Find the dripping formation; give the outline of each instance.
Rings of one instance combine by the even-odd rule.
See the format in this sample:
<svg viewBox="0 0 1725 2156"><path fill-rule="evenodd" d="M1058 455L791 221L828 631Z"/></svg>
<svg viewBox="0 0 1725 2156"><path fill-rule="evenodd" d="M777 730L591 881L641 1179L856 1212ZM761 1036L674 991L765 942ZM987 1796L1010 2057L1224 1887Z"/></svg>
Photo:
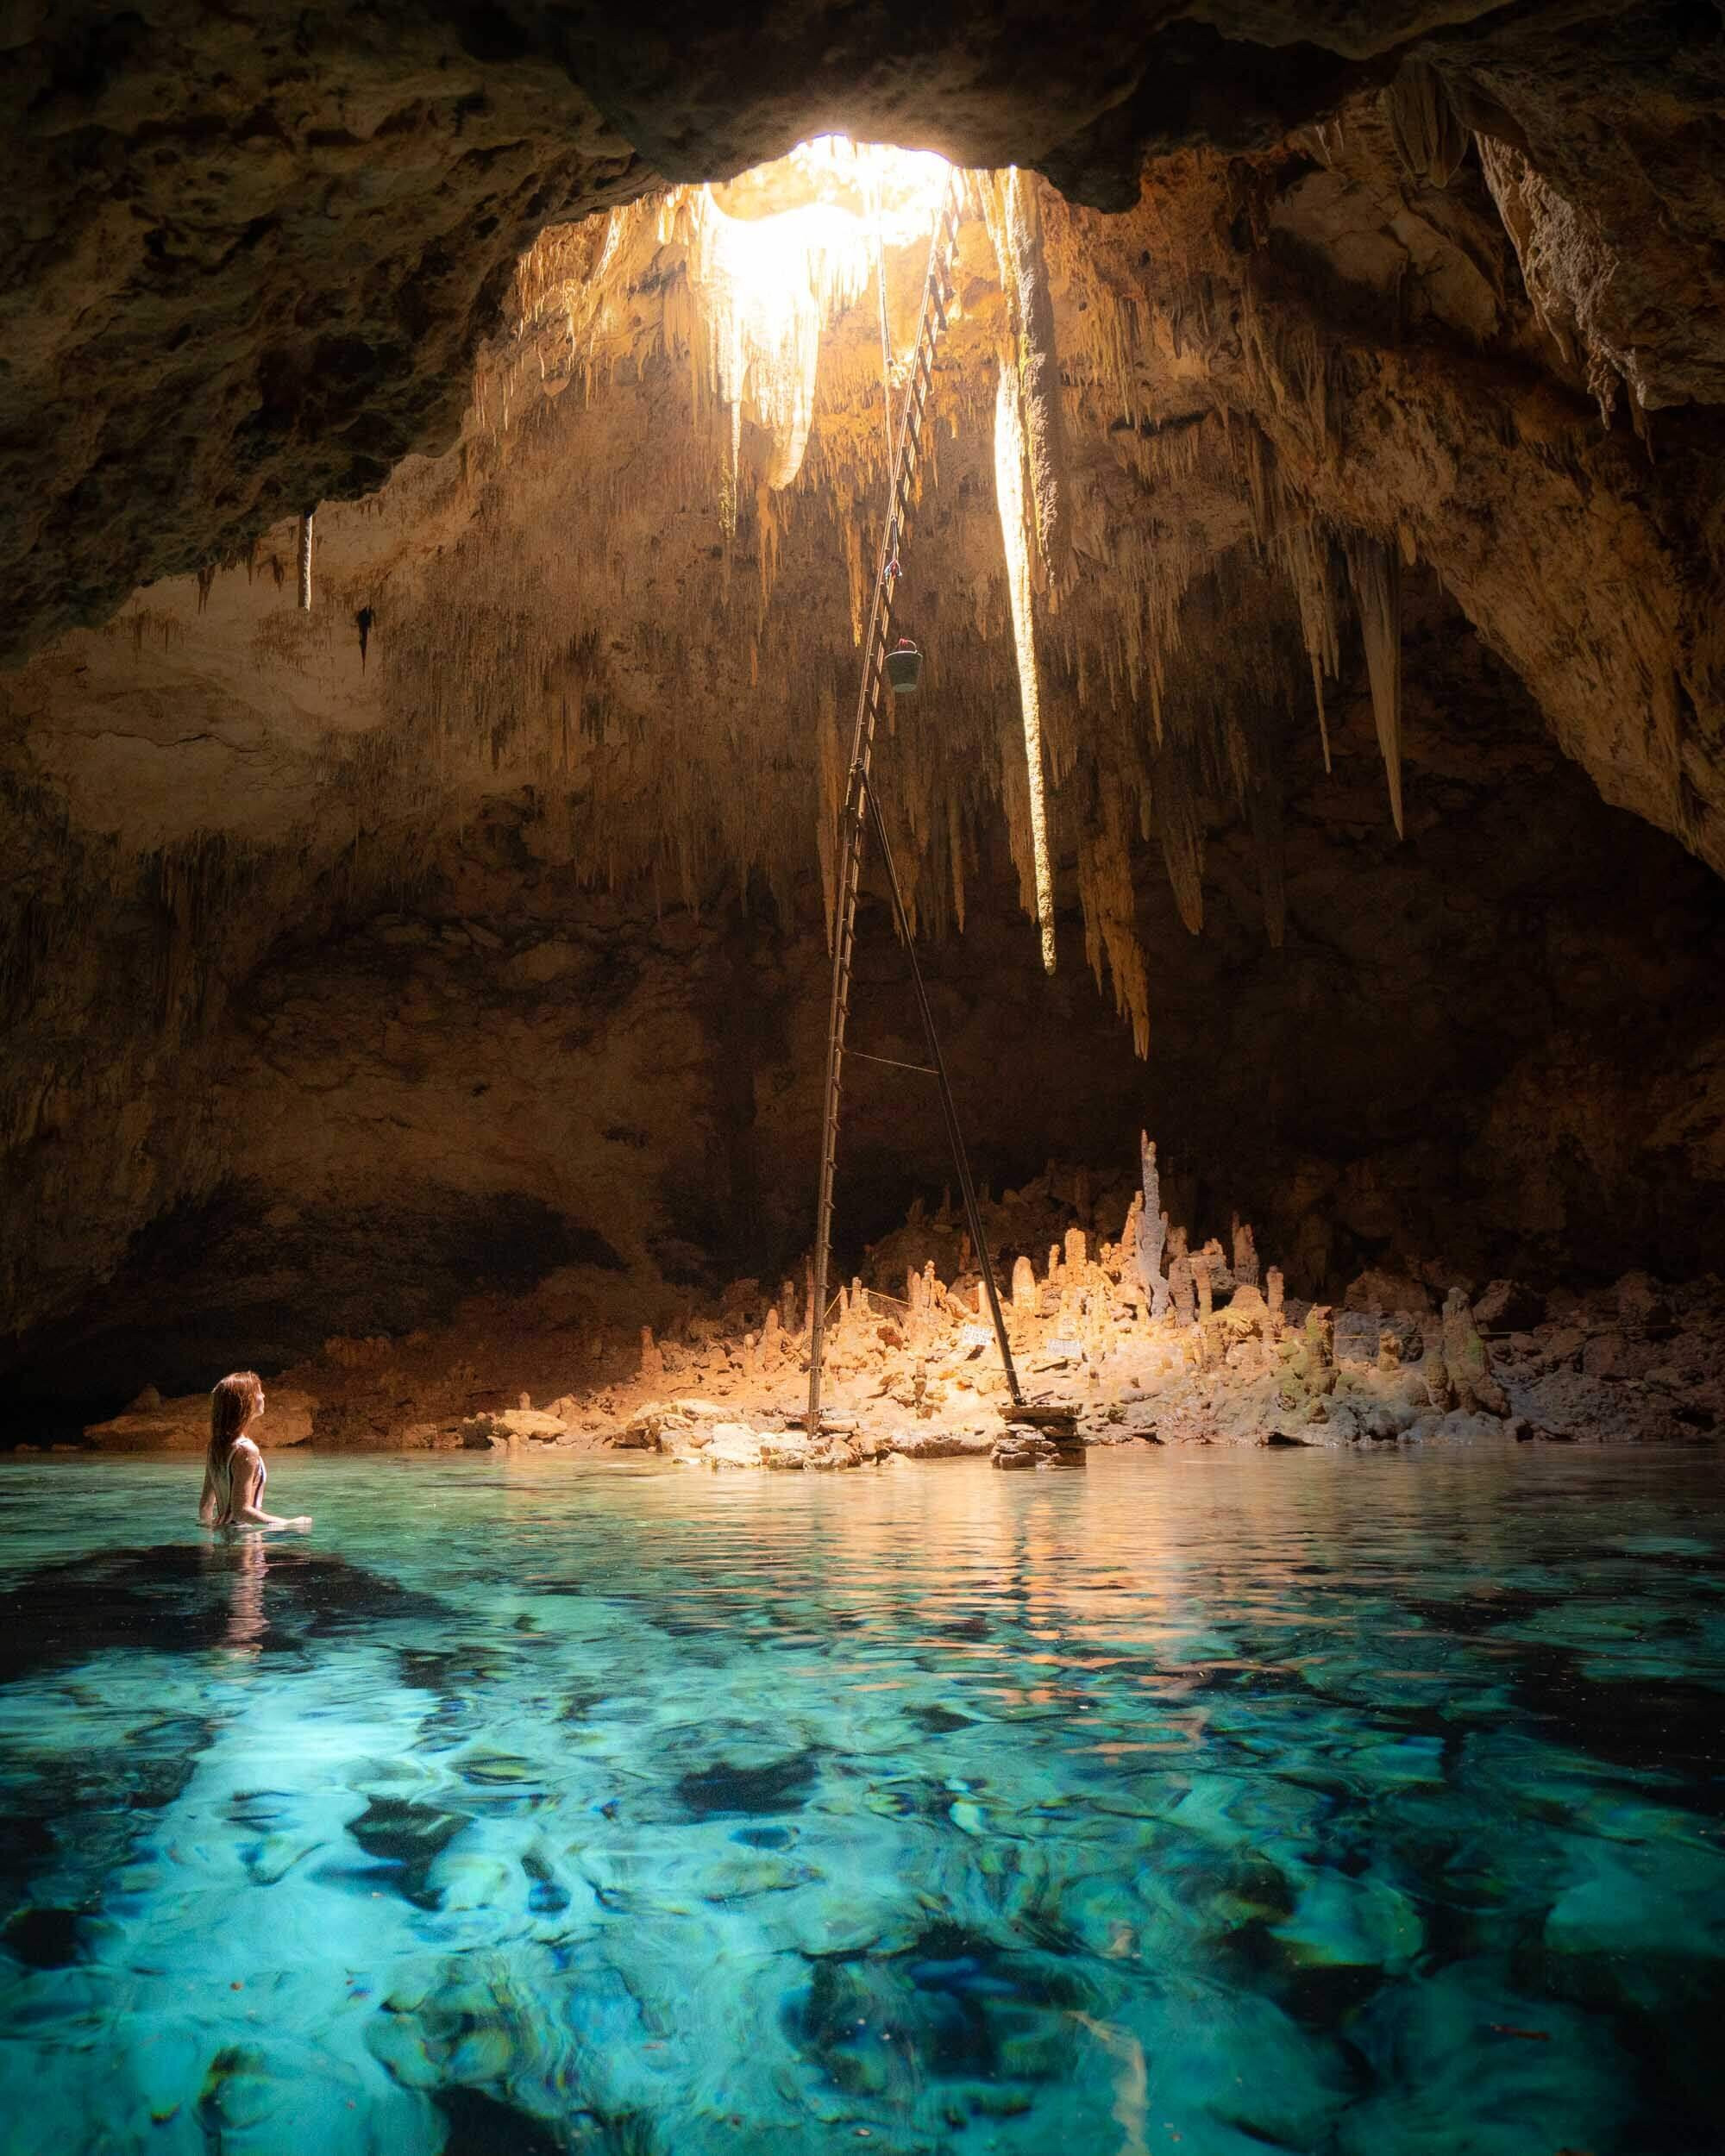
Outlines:
<svg viewBox="0 0 1725 2156"><path fill-rule="evenodd" d="M930 185L940 164L825 139L725 189L688 187L547 236L517 274L518 330L480 372L462 455L465 489L482 500L544 491L536 515L461 546L462 607L394 639L383 693L393 709L430 716L434 764L417 743L411 786L442 787L479 737L494 768L530 770L577 874L615 889L647 872L681 904L695 906L722 862L739 893L758 879L780 909L811 857L831 895L830 824L839 791L833 721L847 667L808 600L832 557L844 563L852 647L860 639L882 465L882 357L902 377ZM1153 970L1138 941L1134 846L1156 844L1188 931L1202 931L1206 817L1229 800L1253 832L1268 937L1283 932L1276 764L1283 727L1303 698L1292 654L1304 649L1312 723L1329 757L1327 697L1344 667L1339 557L1359 621L1396 830L1402 829L1396 556L1370 535L1336 526L1298 493L1268 436L1225 402L1176 426L1144 420L1143 299L1098 268L1100 224L1024 172L968 174L954 357L941 363L920 494L957 465L957 544L920 567L901 601L910 627L940 606L925 713L895 729L890 807L908 918L922 934L963 924L968 870L1000 809L1044 970L1057 962L1056 861L1071 857L1088 963L1147 1050ZM646 690L670 653L650 625L623 655L605 625L630 609L626 531L646 478L716 531L710 610L738 680L710 718ZM576 453L562 412L616 411L624 383L666 385L681 373L687 418L645 426L630 455L633 476L558 496L546 465ZM1324 354L1255 305L1245 353L1309 447L1327 440ZM985 573L963 492L982 450L1004 568ZM1162 316L1176 360L1192 336L1216 331L1200 279ZM1212 505L1202 532L1160 526L1156 498L1196 483ZM1104 609L1073 589L1078 563L1114 561L1124 605ZM560 582L560 560L581 561L580 585L524 611L521 594ZM738 786L706 785L696 775L716 749ZM984 404L969 356L993 351L994 396ZM1102 426L1108 459L1071 448ZM1014 693L1002 694L1000 649L1010 649ZM641 787L649 757L669 783Z"/></svg>

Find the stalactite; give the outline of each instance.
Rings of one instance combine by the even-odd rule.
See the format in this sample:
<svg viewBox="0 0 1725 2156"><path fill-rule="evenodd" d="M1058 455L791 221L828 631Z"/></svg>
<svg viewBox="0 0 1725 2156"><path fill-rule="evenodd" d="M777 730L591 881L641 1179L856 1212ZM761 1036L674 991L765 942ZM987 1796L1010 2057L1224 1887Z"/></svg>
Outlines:
<svg viewBox="0 0 1725 2156"><path fill-rule="evenodd" d="M1079 887L1085 926L1087 957L1100 991L1106 986L1105 974L1112 972L1115 1009L1131 1020L1136 1053L1147 1057L1150 1037L1149 993L1145 955L1137 931L1137 907L1125 821L1126 805L1124 789L1099 773L1098 796L1078 843Z"/></svg>
<svg viewBox="0 0 1725 2156"><path fill-rule="evenodd" d="M1032 605L1031 541L1023 485L1024 454L1016 372L1003 366L999 373L994 429L994 467L997 505L1007 557L1008 589L1019 670L1036 903L1044 969L1051 975L1056 965L1051 865L1048 848L1039 699Z"/></svg>
<svg viewBox="0 0 1725 2156"><path fill-rule="evenodd" d="M1202 931L1204 831L1182 751L1174 743L1166 743L1156 757L1152 783L1153 813L1170 883L1182 924L1194 936Z"/></svg>
<svg viewBox="0 0 1725 2156"><path fill-rule="evenodd" d="M1326 774L1333 769L1324 693L1324 680L1339 678L1339 643L1331 550L1327 538L1310 522L1287 524L1282 534L1283 557L1297 599L1303 640L1309 662Z"/></svg>
<svg viewBox="0 0 1725 2156"><path fill-rule="evenodd" d="M1346 541L1346 555L1360 616L1377 737L1385 768L1394 824L1398 838L1404 836L1401 738L1401 567L1398 551L1366 534L1353 533Z"/></svg>
<svg viewBox="0 0 1725 2156"><path fill-rule="evenodd" d="M1056 599L1071 561L1071 539L1064 419L1052 299L1040 205L1042 183L1013 166L980 178L980 193L1007 304L1007 349L1001 356L1017 373L1018 406L1023 447L1026 496L1034 521L1034 586Z"/></svg>
<svg viewBox="0 0 1725 2156"><path fill-rule="evenodd" d="M1471 135L1458 116L1441 74L1427 61L1411 56L1404 60L1393 80L1382 94L1383 105L1396 151L1405 171L1415 183L1441 190L1447 187L1466 157Z"/></svg>

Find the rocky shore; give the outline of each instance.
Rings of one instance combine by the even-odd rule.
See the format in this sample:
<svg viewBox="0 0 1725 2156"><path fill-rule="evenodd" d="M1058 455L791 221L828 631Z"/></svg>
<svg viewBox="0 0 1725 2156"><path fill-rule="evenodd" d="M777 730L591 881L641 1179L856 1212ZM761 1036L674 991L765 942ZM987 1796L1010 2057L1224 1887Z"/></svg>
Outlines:
<svg viewBox="0 0 1725 2156"><path fill-rule="evenodd" d="M1584 1294L1503 1281L1441 1283L1442 1268L1361 1273L1333 1305L1293 1296L1276 1267L1261 1268L1250 1224L1195 1248L1161 1209L1154 1148L1145 1144L1138 1188L1092 1196L1093 1175L1056 1170L988 1207L1012 1351L1032 1418L1016 1420L969 1238L950 1212L914 1208L904 1227L876 1246L828 1313L823 1426L806 1429L809 1342L807 1285L737 1281L706 1308L691 1302L657 1332L584 1317L571 1283L516 1304L480 1297L440 1332L326 1343L321 1355L272 1381L266 1445L626 1452L699 1468L834 1469L974 1454L1028 1468L1095 1444L1371 1446L1445 1441L1696 1442L1725 1427L1725 1288L1716 1277L1666 1285L1640 1271ZM85 1443L105 1451L201 1447L208 1408L202 1395L164 1401L147 1393L121 1415L88 1428ZM1121 1221L1113 1238L1076 1225L1073 1213Z"/></svg>

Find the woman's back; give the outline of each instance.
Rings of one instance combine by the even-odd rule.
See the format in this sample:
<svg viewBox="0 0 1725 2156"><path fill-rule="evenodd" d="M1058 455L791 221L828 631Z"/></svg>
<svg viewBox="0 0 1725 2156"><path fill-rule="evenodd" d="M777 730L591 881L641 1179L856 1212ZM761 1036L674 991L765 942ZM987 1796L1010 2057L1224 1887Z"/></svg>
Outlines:
<svg viewBox="0 0 1725 2156"><path fill-rule="evenodd" d="M200 1521L207 1526L307 1530L312 1523L308 1516L281 1520L268 1514L261 1503L267 1476L262 1456L248 1430L266 1410L263 1386L254 1371L229 1373L211 1389L211 1432L199 1510Z"/></svg>
<svg viewBox="0 0 1725 2156"><path fill-rule="evenodd" d="M234 1441L223 1457L209 1464L204 1502L200 1511L206 1525L220 1527L235 1525L236 1514L260 1509L268 1472L256 1444L243 1434Z"/></svg>

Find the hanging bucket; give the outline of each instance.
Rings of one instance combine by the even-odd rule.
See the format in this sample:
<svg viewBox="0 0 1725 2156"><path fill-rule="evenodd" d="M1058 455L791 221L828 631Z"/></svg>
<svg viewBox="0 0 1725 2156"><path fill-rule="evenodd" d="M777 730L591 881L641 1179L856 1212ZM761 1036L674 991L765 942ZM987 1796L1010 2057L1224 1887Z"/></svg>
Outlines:
<svg viewBox="0 0 1725 2156"><path fill-rule="evenodd" d="M905 638L886 655L886 667L890 686L895 694L903 695L916 693L919 685L922 655L912 640Z"/></svg>

